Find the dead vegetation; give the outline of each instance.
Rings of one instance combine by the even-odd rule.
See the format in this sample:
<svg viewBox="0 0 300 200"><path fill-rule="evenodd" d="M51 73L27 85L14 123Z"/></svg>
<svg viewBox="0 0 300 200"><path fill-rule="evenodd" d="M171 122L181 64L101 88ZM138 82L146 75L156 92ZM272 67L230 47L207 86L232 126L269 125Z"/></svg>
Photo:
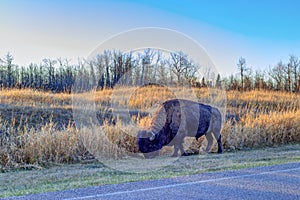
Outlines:
<svg viewBox="0 0 300 200"><path fill-rule="evenodd" d="M241 92L233 91L224 92L212 89L176 88L168 88L152 86L141 88L123 88L119 90L105 90L82 94L77 94L76 98L81 99L86 102L95 104L97 119L102 119L101 123L89 127L79 128L74 126L75 122L72 111L72 95L63 93L56 94L29 90L0 90L0 166L2 170L30 166L42 166L54 163L70 163L90 159L106 157L119 158L137 152L137 148L135 135L138 128L148 126L152 115L159 103L172 98L186 98L210 104L221 108L225 119L222 130L224 150L229 150L245 149L278 145L279 144L300 143L300 95L295 93L260 91ZM201 146L205 145L205 141L202 137L198 142L192 139L188 141L186 147L189 151L198 153ZM124 121L121 116L114 114L116 108L129 110L130 121ZM161 154L170 154L171 149L166 147Z"/></svg>

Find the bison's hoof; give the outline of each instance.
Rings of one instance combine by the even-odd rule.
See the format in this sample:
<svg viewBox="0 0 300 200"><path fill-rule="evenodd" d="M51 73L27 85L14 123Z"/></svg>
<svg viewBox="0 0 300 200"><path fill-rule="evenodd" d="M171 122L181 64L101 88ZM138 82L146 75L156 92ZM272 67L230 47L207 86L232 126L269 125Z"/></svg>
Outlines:
<svg viewBox="0 0 300 200"><path fill-rule="evenodd" d="M188 156L192 154L184 152L182 155L183 156Z"/></svg>

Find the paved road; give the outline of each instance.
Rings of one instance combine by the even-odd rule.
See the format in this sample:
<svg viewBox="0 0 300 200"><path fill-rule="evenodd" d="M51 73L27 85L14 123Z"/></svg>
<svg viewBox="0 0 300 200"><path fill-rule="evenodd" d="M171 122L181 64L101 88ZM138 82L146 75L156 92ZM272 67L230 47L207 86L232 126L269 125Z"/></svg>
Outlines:
<svg viewBox="0 0 300 200"><path fill-rule="evenodd" d="M169 200L174 199L247 199L253 199L257 200L262 199L300 199L300 163L291 163L289 164L277 165L265 167L260 167L222 172L206 173L196 175L179 177L170 179L155 180L103 186L78 189L24 196L9 199L66 199L70 200L93 199L109 199L113 200L128 199L165 199Z"/></svg>

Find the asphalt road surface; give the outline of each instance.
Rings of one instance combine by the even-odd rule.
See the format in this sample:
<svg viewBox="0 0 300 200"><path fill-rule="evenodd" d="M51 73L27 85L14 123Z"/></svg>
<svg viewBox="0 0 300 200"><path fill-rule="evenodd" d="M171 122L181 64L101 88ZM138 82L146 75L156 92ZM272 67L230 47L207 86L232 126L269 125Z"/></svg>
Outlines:
<svg viewBox="0 0 300 200"><path fill-rule="evenodd" d="M11 199L63 199L70 200L93 199L109 199L113 200L130 199L165 199L169 200L176 199L238 199L253 199L257 200L262 199L300 199L300 163L284 164L264 167L260 167L220 172L216 172L199 174L168 179L154 180L128 183L102 186L77 189L63 191L9 198Z"/></svg>

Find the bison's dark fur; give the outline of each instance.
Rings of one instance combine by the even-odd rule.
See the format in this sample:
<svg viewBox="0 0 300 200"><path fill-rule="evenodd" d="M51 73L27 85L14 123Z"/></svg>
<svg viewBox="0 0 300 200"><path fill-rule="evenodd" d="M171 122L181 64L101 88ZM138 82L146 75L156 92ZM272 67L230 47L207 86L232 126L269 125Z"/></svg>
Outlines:
<svg viewBox="0 0 300 200"><path fill-rule="evenodd" d="M146 158L150 158L159 154L159 150L164 146L169 145L174 145L174 151L173 156L178 156L178 151L180 150L182 155L187 155L184 151L183 146L184 138L187 136L194 137L197 139L203 135L205 135L208 141L206 150L208 153L213 142L213 135L217 139L218 145L218 153L222 153L222 149L221 134L220 135L222 121L220 113L218 109L211 106L188 100L178 99L173 99L165 102L161 105L154 115L152 120L151 127L146 130L140 130L138 133L138 144L140 152L142 152Z"/></svg>

